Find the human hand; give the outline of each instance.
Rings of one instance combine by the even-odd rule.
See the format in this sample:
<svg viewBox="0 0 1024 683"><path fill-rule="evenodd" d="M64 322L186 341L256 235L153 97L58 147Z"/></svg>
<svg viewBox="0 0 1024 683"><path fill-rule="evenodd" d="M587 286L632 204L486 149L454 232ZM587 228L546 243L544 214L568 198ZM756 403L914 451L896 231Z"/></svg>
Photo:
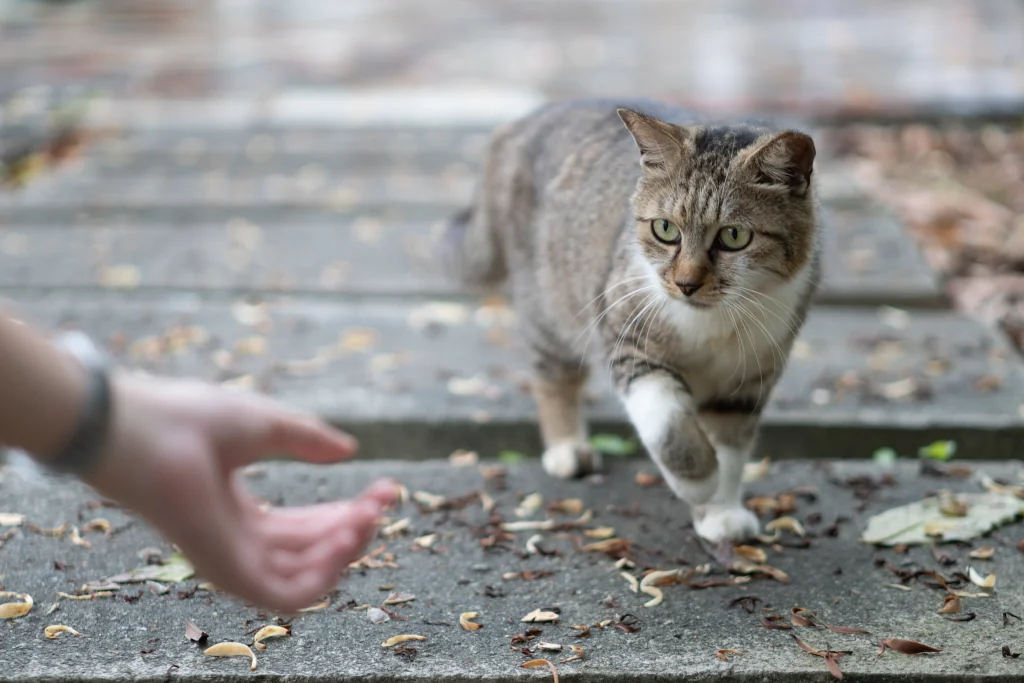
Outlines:
<svg viewBox="0 0 1024 683"><path fill-rule="evenodd" d="M355 440L315 419L292 412L263 396L239 392L196 381L138 377L117 373L112 377L113 411L107 453L84 479L103 494L138 513L180 548L200 575L222 589L261 606L288 613L310 605L335 586L341 572L371 541L381 509L395 498L395 483L378 480L353 500L263 511L237 478L235 470L271 452L288 454L312 463L329 463L351 458L356 448Z"/></svg>

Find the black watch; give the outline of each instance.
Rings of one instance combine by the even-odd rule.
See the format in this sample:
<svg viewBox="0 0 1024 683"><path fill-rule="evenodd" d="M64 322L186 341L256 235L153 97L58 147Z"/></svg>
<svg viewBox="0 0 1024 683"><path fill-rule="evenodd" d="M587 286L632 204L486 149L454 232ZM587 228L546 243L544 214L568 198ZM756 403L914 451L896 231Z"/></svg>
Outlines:
<svg viewBox="0 0 1024 683"><path fill-rule="evenodd" d="M55 340L55 344L77 360L88 372L87 388L82 408L75 431L70 439L60 451L46 460L45 467L53 472L80 477L88 473L103 454L107 444L113 408L110 378L110 364L105 354L83 332L71 331L62 334Z"/></svg>

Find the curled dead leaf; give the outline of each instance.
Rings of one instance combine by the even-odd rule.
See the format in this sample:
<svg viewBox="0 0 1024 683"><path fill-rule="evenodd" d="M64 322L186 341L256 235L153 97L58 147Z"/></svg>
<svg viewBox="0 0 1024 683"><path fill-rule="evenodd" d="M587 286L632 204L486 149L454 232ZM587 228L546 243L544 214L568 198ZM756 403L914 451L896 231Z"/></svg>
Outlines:
<svg viewBox="0 0 1024 683"><path fill-rule="evenodd" d="M537 648L541 650L553 652L560 652L563 650L563 646L561 644L544 642L542 641L537 644Z"/></svg>
<svg viewBox="0 0 1024 683"><path fill-rule="evenodd" d="M644 603L644 607L648 608L656 606L662 603L664 597L663 592L658 586L642 586L641 591L646 594L653 596L652 599Z"/></svg>
<svg viewBox="0 0 1024 683"><path fill-rule="evenodd" d="M569 646L573 653L574 654L570 657L560 661L560 663L567 663L575 661L580 661L584 659L584 650L582 646L574 645Z"/></svg>
<svg viewBox="0 0 1024 683"><path fill-rule="evenodd" d="M424 641L428 639L424 636L411 634L404 634L402 635L397 635L387 639L382 643L381 647L385 648L389 648L402 643L410 641Z"/></svg>
<svg viewBox="0 0 1024 683"><path fill-rule="evenodd" d="M208 639L208 634L194 623L191 621L187 621L185 627L185 636L187 640L197 643L203 643Z"/></svg>
<svg viewBox="0 0 1024 683"><path fill-rule="evenodd" d="M383 602L384 605L393 605L400 604L412 601L416 599L416 596L410 593L404 592L392 592Z"/></svg>
<svg viewBox="0 0 1024 683"><path fill-rule="evenodd" d="M745 559L759 564L767 562L767 556L763 549L747 545L739 545L734 548L734 552L741 557Z"/></svg>
<svg viewBox="0 0 1024 683"><path fill-rule="evenodd" d="M968 554L969 558L974 559L987 560L992 558L995 552L995 548L991 546L983 546L973 550Z"/></svg>
<svg viewBox="0 0 1024 683"><path fill-rule="evenodd" d="M940 614L958 614L961 610L961 605L960 598L955 595L946 595L942 607L936 612Z"/></svg>
<svg viewBox="0 0 1024 683"><path fill-rule="evenodd" d="M266 644L261 641L271 638L287 636L292 635L288 627L277 625L268 625L259 629L253 637L253 643L256 648L262 650L266 650Z"/></svg>
<svg viewBox="0 0 1024 683"><path fill-rule="evenodd" d="M556 668L550 661L543 659L534 659L520 665L520 668L533 668L546 667L551 671L553 679L553 683L559 683L559 676Z"/></svg>
<svg viewBox="0 0 1024 683"><path fill-rule="evenodd" d="M630 584L630 590L635 593L639 591L639 582L636 577L631 574L627 572L621 572L620 575L623 578Z"/></svg>
<svg viewBox="0 0 1024 683"><path fill-rule="evenodd" d="M758 480L764 477L768 472L770 465L770 458L765 457L757 463L747 463L744 467L742 479L744 483L750 483Z"/></svg>
<svg viewBox="0 0 1024 683"><path fill-rule="evenodd" d="M630 543L626 539L616 538L612 538L582 546L581 550L585 552L593 552L616 553L627 552L630 547Z"/></svg>
<svg viewBox="0 0 1024 683"><path fill-rule="evenodd" d="M91 520L82 526L82 533L94 532L94 531L103 533L109 535L112 531L112 526L109 521L104 518L98 518Z"/></svg>
<svg viewBox="0 0 1024 683"><path fill-rule="evenodd" d="M424 549L432 547L438 537L438 533L434 533L415 538L413 542L415 548L419 548Z"/></svg>
<svg viewBox="0 0 1024 683"><path fill-rule="evenodd" d="M481 629L484 625L471 621L479 616L478 612L465 612L460 614L459 621L461 627L466 630L473 631Z"/></svg>
<svg viewBox="0 0 1024 683"><path fill-rule="evenodd" d="M560 616L557 613L543 610L539 608L534 610L520 620L523 623L533 623L556 622Z"/></svg>
<svg viewBox="0 0 1024 683"><path fill-rule="evenodd" d="M28 593L22 594L9 591L0 591L0 599L11 598L16 598L18 601L12 602L0 603L0 619L13 619L22 617L30 612L34 604L33 599Z"/></svg>
<svg viewBox="0 0 1024 683"><path fill-rule="evenodd" d="M854 627L846 627L827 624L822 624L825 628L833 632L843 634L847 634L870 635L870 632L866 630Z"/></svg>
<svg viewBox="0 0 1024 683"><path fill-rule="evenodd" d="M23 514L15 513L0 513L0 526L19 526L24 523L27 517Z"/></svg>
<svg viewBox="0 0 1024 683"><path fill-rule="evenodd" d="M115 594L113 591L102 590L96 592L81 594L70 594L62 591L58 591L57 594L61 598L80 601L111 597Z"/></svg>
<svg viewBox="0 0 1024 683"><path fill-rule="evenodd" d="M68 626L60 624L45 626L44 632L46 639L57 639L61 633L68 633L74 636L80 636L83 634Z"/></svg>
<svg viewBox="0 0 1024 683"><path fill-rule="evenodd" d="M995 573L991 573L984 577L983 577L972 567L968 567L968 575L971 582L981 588L986 589L994 588L996 581L996 577Z"/></svg>
<svg viewBox="0 0 1024 683"><path fill-rule="evenodd" d="M879 649L876 654L880 656L887 648L903 654L912 655L931 653L938 653L943 650L915 641L897 638L887 638L879 640Z"/></svg>
<svg viewBox="0 0 1024 683"><path fill-rule="evenodd" d="M439 510L448 501L445 497L440 495L431 493L424 491L417 491L412 494L412 499L416 502L421 505L429 511Z"/></svg>
<svg viewBox="0 0 1024 683"><path fill-rule="evenodd" d="M548 507L551 512L555 512L572 515L580 515L584 509L584 504L582 500L578 498L571 498L552 502Z"/></svg>
<svg viewBox="0 0 1024 683"><path fill-rule="evenodd" d="M729 662L728 655L739 655L744 654L740 651L735 649L720 649L716 651L716 657L722 661Z"/></svg>
<svg viewBox="0 0 1024 683"><path fill-rule="evenodd" d="M651 487L659 485L663 482L663 477L640 471L635 476L635 483L642 487Z"/></svg>
<svg viewBox="0 0 1024 683"><path fill-rule="evenodd" d="M765 526L765 530L771 532L778 531L788 531L802 537L806 536L806 531L800 522L794 518L789 516L783 516L770 521Z"/></svg>
<svg viewBox="0 0 1024 683"><path fill-rule="evenodd" d="M651 586L660 586L673 585L680 582L680 572L677 570L659 570L646 573L640 582L640 589Z"/></svg>
<svg viewBox="0 0 1024 683"><path fill-rule="evenodd" d="M360 606L353 609L357 609L361 607L366 609L369 620L374 624L384 623L391 620L386 612L379 608L366 605L367 606Z"/></svg>
<svg viewBox="0 0 1024 683"><path fill-rule="evenodd" d="M545 530L550 530L554 528L555 524L554 520L545 520L541 521L529 520L515 522L503 523L499 526L502 530L511 532Z"/></svg>
<svg viewBox="0 0 1024 683"><path fill-rule="evenodd" d="M204 651L204 655L219 657L223 657L246 656L250 658L250 671L256 670L257 660L256 655L247 645L236 642L223 642L212 646Z"/></svg>
<svg viewBox="0 0 1024 683"><path fill-rule="evenodd" d="M583 533L586 537L601 540L606 540L615 536L615 529L612 527L597 527L599 528L583 530Z"/></svg>
<svg viewBox="0 0 1024 683"><path fill-rule="evenodd" d="M411 518L403 518L385 526L381 530L382 535L389 538L399 535L408 529L411 524Z"/></svg>
<svg viewBox="0 0 1024 683"><path fill-rule="evenodd" d="M330 598L328 598L323 601L314 605L304 608L299 609L298 611L306 613L320 611L330 606L331 602Z"/></svg>
<svg viewBox="0 0 1024 683"><path fill-rule="evenodd" d="M86 548L91 548L91 543L82 538L77 526L73 526L68 537L69 541L74 545Z"/></svg>
<svg viewBox="0 0 1024 683"><path fill-rule="evenodd" d="M793 626L783 621L783 616L779 615L773 615L771 616L762 616L762 624L766 629L773 630L791 630Z"/></svg>

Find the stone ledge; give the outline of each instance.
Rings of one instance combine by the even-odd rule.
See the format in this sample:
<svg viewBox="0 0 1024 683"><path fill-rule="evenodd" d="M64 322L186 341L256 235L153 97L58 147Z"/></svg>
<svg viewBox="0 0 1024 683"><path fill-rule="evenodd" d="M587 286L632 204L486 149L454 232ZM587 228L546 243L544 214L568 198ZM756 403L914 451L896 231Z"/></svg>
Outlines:
<svg viewBox="0 0 1024 683"><path fill-rule="evenodd" d="M515 335L515 320L502 305L471 306L460 302L397 303L379 299L339 301L281 298L253 307L186 294L159 296L62 292L41 297L19 296L14 309L46 328L75 325L108 345L122 363L152 372L232 381L264 390L292 404L317 413L360 434L371 457L395 458L421 454L424 443L443 451L465 445L490 454L509 447L535 453L539 448L533 402L527 395L528 370ZM1019 362L1004 340L959 314L934 311L882 317L874 311L820 307L812 312L787 370L766 410L762 452L778 457L865 457L884 445L912 453L928 439L957 439L966 458L1017 457L1024 432L1024 383ZM606 373L595 367L588 415L597 429L629 430L621 409L609 391Z"/></svg>

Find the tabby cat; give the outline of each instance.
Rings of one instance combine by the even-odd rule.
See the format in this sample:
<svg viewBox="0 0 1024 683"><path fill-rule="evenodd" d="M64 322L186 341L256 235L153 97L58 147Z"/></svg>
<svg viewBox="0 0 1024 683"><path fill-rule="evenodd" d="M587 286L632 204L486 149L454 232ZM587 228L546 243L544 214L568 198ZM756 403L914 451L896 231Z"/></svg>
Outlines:
<svg viewBox="0 0 1024 683"><path fill-rule="evenodd" d="M509 284L523 339L532 353L533 387L544 445L543 466L554 477L569 478L600 469L599 455L590 449L580 401L590 351L597 351L644 446L677 496L691 504L696 533L713 542L744 539L759 532L758 519L741 504L742 469L755 443L760 416L803 321L819 276L818 217L811 179L816 146L806 133L748 125L703 125L685 111L654 102L586 101L555 103L497 130L491 138L474 203L444 226L437 256L465 284L483 286Z"/></svg>

